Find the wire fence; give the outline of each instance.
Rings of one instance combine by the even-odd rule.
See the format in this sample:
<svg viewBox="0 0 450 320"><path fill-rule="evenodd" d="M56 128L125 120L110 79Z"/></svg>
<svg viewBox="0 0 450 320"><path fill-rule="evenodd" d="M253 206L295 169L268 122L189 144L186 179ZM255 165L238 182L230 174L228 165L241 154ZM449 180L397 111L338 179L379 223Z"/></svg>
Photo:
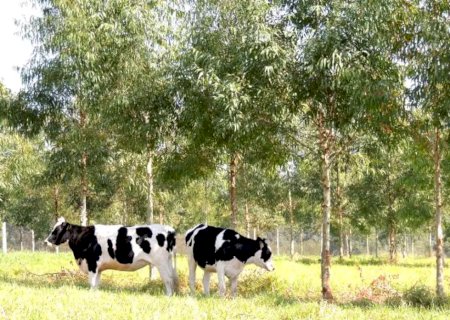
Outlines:
<svg viewBox="0 0 450 320"><path fill-rule="evenodd" d="M297 231L293 232L291 242L291 234L289 226L283 226L267 232L262 232L259 236L266 238L271 247L274 254L279 255L312 256L319 256L321 252L321 235L316 232L308 231ZM345 238L342 245L339 237L335 236L331 236L331 251L333 256L339 257L342 246L344 256L355 255L385 256L389 254L389 247L387 239L381 236L372 235L350 235ZM44 242L45 238L36 238L33 230L16 226L3 222L1 236L2 250L3 254L12 251L46 251L50 252L59 251L69 251L68 245L63 245L59 248L49 247ZM397 236L397 252L398 256L408 257L426 257L432 255L434 250L434 238L428 234L414 235L408 234ZM184 234L180 232L177 236L177 252L181 254L185 254ZM257 234L256 230L252 230L251 235L246 235L252 238L256 238ZM450 248L447 243L445 252L450 252Z"/></svg>

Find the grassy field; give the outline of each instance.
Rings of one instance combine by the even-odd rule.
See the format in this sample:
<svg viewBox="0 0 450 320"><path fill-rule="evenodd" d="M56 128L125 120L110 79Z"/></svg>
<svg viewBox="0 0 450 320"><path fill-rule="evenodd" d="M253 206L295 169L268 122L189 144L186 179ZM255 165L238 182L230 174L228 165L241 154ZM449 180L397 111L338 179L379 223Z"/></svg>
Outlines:
<svg viewBox="0 0 450 320"><path fill-rule="evenodd" d="M396 266L385 265L382 260L371 260L359 258L355 261L334 261L332 267L332 287L337 300L331 304L320 301L320 267L317 258L307 258L291 261L285 258L276 258L276 272L268 273L255 268L246 268L239 285L239 297L222 299L217 296L217 277L212 277L212 296L205 298L200 293L200 280L198 284L199 293L194 297L188 296L187 279L187 263L185 258L179 256L177 260L181 291L174 297L164 297L161 281L148 281L148 267L132 273L108 271L103 273L100 289L90 290L85 276L79 273L71 254L17 252L0 256L0 319L334 319L450 319L450 306L447 302L436 303L433 292L434 278L433 259L414 259L402 261ZM446 292L450 291L449 280L446 281ZM201 279L200 272L197 278Z"/></svg>

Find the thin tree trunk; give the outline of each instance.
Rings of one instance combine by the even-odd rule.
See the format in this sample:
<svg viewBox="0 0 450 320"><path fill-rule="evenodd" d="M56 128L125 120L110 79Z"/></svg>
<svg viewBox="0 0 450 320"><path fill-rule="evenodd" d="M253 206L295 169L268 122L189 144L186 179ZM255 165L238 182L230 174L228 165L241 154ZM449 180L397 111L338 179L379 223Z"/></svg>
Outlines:
<svg viewBox="0 0 450 320"><path fill-rule="evenodd" d="M366 235L366 255L369 256L370 254L370 240L369 242L370 235L368 235L370 234Z"/></svg>
<svg viewBox="0 0 450 320"><path fill-rule="evenodd" d="M280 241L279 236L279 228L277 228L276 231L276 250L278 256L279 254L279 250L280 248L279 243L280 243L279 239Z"/></svg>
<svg viewBox="0 0 450 320"><path fill-rule="evenodd" d="M375 233L375 257L378 258L379 254L379 249L378 245L379 239L378 231L376 228Z"/></svg>
<svg viewBox="0 0 450 320"><path fill-rule="evenodd" d="M389 251L389 259L390 263L396 263L397 261L397 253L396 234L396 229L394 223L390 222L388 227L388 231Z"/></svg>
<svg viewBox="0 0 450 320"><path fill-rule="evenodd" d="M81 158L81 196L80 217L80 221L82 226L88 226L87 200L88 189L87 166L87 160L88 156L86 151L83 151ZM80 124L81 130L84 130L86 123L86 113L82 110L80 110Z"/></svg>
<svg viewBox="0 0 450 320"><path fill-rule="evenodd" d="M86 152L83 152L82 157L81 163L82 165L81 188L81 204L80 217L81 225L83 226L87 226L88 224L87 203L88 184L87 179L87 156Z"/></svg>
<svg viewBox="0 0 450 320"><path fill-rule="evenodd" d="M344 240L343 233L344 232L343 227L343 213L341 191L340 180L340 176L339 163L337 163L336 166L336 193L337 207L339 222L339 255L340 259L343 259L344 253L344 243L343 245Z"/></svg>
<svg viewBox="0 0 450 320"><path fill-rule="evenodd" d="M439 128L436 128L435 135L433 152L434 158L434 176L435 198L435 207L436 237L436 285L436 293L438 297L443 298L444 296L444 244L442 220L443 220L442 209L443 205L442 198L441 166L442 157L440 145L441 141L441 134Z"/></svg>
<svg viewBox="0 0 450 320"><path fill-rule="evenodd" d="M390 263L396 263L398 258L397 257L397 242L396 238L397 230L397 225L393 205L393 201L391 181L389 176L390 172L388 172L387 182L388 204L388 215L387 219L388 223L388 229L389 251L389 259ZM390 161L389 163L389 170L390 168Z"/></svg>
<svg viewBox="0 0 450 320"><path fill-rule="evenodd" d="M322 244L321 265L321 273L322 295L323 299L328 300L333 300L333 297L330 282L331 256L330 247L330 231L331 209L331 186L330 173L331 169L330 142L330 137L331 133L330 130L326 129L322 113L319 118L319 131L320 147L322 154L322 182L323 199L322 208L322 236L323 240Z"/></svg>
<svg viewBox="0 0 450 320"><path fill-rule="evenodd" d="M300 255L303 256L304 254L304 231L302 227L300 230Z"/></svg>
<svg viewBox="0 0 450 320"><path fill-rule="evenodd" d="M246 234L249 239L250 235L250 228L251 228L250 224L250 220L249 209L248 202L249 201L245 200L245 216L246 230ZM278 229L277 227L277 231L278 233Z"/></svg>
<svg viewBox="0 0 450 320"><path fill-rule="evenodd" d="M209 217L208 208L208 180L205 179L204 186L205 191L204 202L204 219L206 226L208 223L208 215Z"/></svg>
<svg viewBox="0 0 450 320"><path fill-rule="evenodd" d="M293 209L291 191L289 187L288 194L288 205L289 209L290 227L290 254L291 260L293 257L295 252L294 235L294 220Z"/></svg>
<svg viewBox="0 0 450 320"><path fill-rule="evenodd" d="M348 236L348 254L351 259L353 251L352 234L352 229L349 229Z"/></svg>
<svg viewBox="0 0 450 320"><path fill-rule="evenodd" d="M349 239L348 232L344 232L344 236L343 234L344 240L344 256L348 258L350 256L349 249Z"/></svg>
<svg viewBox="0 0 450 320"><path fill-rule="evenodd" d="M414 257L415 255L415 243L414 236L412 235L410 236L411 246L411 256Z"/></svg>
<svg viewBox="0 0 450 320"><path fill-rule="evenodd" d="M20 251L23 251L24 248L23 243L23 227L20 227Z"/></svg>
<svg viewBox="0 0 450 320"><path fill-rule="evenodd" d="M431 257L433 256L433 245L432 228L430 227L429 226L428 243L428 256Z"/></svg>
<svg viewBox="0 0 450 320"><path fill-rule="evenodd" d="M154 222L154 213L153 182L153 152L149 150L147 157L146 175L147 177L147 222L151 224L155 223Z"/></svg>
<svg viewBox="0 0 450 320"><path fill-rule="evenodd" d="M238 158L236 154L232 154L230 162L229 189L230 187L230 200L232 219L232 226L235 230L237 227L237 214L238 208L237 204L236 187L237 168L238 162Z"/></svg>

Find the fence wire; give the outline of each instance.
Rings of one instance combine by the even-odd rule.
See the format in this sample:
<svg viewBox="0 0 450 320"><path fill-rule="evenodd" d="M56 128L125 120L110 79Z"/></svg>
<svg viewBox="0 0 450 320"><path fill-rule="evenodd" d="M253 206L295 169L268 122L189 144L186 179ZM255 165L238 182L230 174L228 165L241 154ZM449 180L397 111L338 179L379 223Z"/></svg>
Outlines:
<svg viewBox="0 0 450 320"><path fill-rule="evenodd" d="M319 256L321 252L321 234L313 231L306 231L302 232L297 230L293 232L293 240L291 243L291 235L289 226L281 226L281 227L265 232L258 234L254 229L249 236L251 238L258 236L266 238L274 254L283 255L289 255L304 256ZM57 250L46 245L43 238L34 238L32 230L23 227L19 227L6 223L6 239L7 251L44 251L53 252ZM344 244L344 255L358 255L385 256L389 254L389 247L387 238L380 236L377 241L375 235L352 235L345 239ZM397 236L397 253L399 257L408 257L406 256L423 257L430 256L433 252L434 238L430 239L430 234L422 234L418 235L407 234ZM330 241L332 255L336 257L340 257L340 238L332 234ZM183 255L186 251L184 240L184 233L179 232L177 236L177 252ZM58 250L63 251L69 251L68 245L61 245ZM447 253L450 252L450 248L448 243L445 248ZM1 243L4 243L3 238L3 231L0 235Z"/></svg>

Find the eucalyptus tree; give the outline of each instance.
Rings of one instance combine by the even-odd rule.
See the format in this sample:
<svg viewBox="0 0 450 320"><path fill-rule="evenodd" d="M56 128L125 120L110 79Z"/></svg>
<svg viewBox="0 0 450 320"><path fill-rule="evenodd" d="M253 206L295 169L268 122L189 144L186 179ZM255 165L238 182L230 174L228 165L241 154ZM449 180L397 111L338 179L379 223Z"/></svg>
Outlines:
<svg viewBox="0 0 450 320"><path fill-rule="evenodd" d="M352 139L358 131L368 129L382 131L389 127L399 109L402 82L399 68L393 61L390 44L386 40L384 23L389 9L385 5L375 4L370 1L349 2L343 1L294 1L284 1L292 23L299 37L293 80L296 86L297 95L294 100L298 107L296 111L316 127L315 137L321 164L323 197L322 206L323 215L322 227L323 241L321 265L322 293L324 299L333 299L330 284L330 258L331 170L333 160L339 151L337 142L341 139Z"/></svg>
<svg viewBox="0 0 450 320"><path fill-rule="evenodd" d="M425 121L421 121L425 139L429 141L429 149L434 159L434 195L436 239L436 292L439 297L444 297L444 244L443 221L442 177L441 167L442 159L446 152L445 141L449 133L448 128L450 117L450 94L448 88L450 84L449 80L450 66L450 34L447 29L450 22L450 4L448 0L442 1L430 1L417 3L415 7L414 23L412 33L412 40L406 47L406 59L411 64L412 92L412 101L425 112Z"/></svg>
<svg viewBox="0 0 450 320"><path fill-rule="evenodd" d="M200 0L192 2L192 14L188 16L189 34L180 59L180 66L177 78L181 96L180 130L186 138L187 144L184 153L197 155L206 160L196 167L213 167L223 160L227 165L229 172L229 189L232 224L235 228L237 221L237 213L236 182L239 164L244 162L249 163L262 159L270 161L278 157L273 147L282 146L278 142L280 135L280 125L285 117L285 108L279 102L279 97L285 94L286 86L282 86L288 53L278 40L283 36L275 21L271 20L271 5L266 1L239 1L235 0L215 1Z"/></svg>

